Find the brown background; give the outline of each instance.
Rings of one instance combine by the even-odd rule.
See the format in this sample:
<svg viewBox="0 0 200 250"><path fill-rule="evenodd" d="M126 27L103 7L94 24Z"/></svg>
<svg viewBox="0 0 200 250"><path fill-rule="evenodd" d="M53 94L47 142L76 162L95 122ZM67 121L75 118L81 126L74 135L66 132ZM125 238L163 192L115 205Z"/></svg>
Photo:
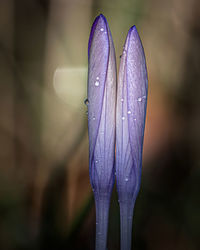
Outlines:
<svg viewBox="0 0 200 250"><path fill-rule="evenodd" d="M0 250L41 249L94 249L95 229L95 213L88 172L88 148L86 107L83 102L86 97L87 71L87 45L91 26L95 17L101 13L106 16L113 36L118 63L128 29L135 24L141 37L146 55L149 79L149 93L143 157L143 169L141 190L136 203L133 228L133 250L198 250L200 246L199 234L200 216L199 212L200 204L200 131L200 4L198 0L125 0L101 0L0 0L0 163ZM115 190L112 198L108 239L108 250L119 250L119 210Z"/></svg>

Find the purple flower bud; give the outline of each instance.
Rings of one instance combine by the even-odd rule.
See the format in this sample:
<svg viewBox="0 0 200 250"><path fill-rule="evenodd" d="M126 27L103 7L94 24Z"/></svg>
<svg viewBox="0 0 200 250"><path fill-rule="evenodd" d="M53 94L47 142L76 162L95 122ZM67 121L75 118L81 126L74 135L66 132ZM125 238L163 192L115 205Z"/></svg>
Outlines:
<svg viewBox="0 0 200 250"><path fill-rule="evenodd" d="M116 174L118 195L120 207L121 235L121 250L131 250L132 223L133 209L140 186L142 159L143 140L145 123L147 98L147 90L148 86L147 73L144 52L141 41L135 26L133 26L129 31L126 40L120 64L118 83L117 96L116 130Z"/></svg>
<svg viewBox="0 0 200 250"><path fill-rule="evenodd" d="M110 199L111 194L114 182L114 169L115 135L115 120L116 98L116 65L115 52L110 30L107 22L104 16L100 14L93 23L89 40L88 51L89 60L88 79L88 119L89 141L89 157L90 179L94 193L96 206L96 250L102 250L106 249L108 214Z"/></svg>

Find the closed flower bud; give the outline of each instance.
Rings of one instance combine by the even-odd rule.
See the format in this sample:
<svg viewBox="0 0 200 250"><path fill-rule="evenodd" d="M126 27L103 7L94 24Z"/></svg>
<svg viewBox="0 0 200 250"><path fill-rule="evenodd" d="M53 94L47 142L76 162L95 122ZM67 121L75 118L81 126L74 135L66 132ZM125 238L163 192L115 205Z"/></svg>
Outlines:
<svg viewBox="0 0 200 250"><path fill-rule="evenodd" d="M108 24L104 16L101 15L96 18L92 27L89 40L88 51L89 62L88 69L88 120L89 142L89 158L90 180L94 192L96 208L96 250L102 250L106 249L107 228L108 220L108 213L111 194L114 182L114 175L115 131L115 120L116 98L116 65L115 52L110 30L109 29Z"/></svg>
<svg viewBox="0 0 200 250"><path fill-rule="evenodd" d="M141 41L135 26L133 26L128 33L121 58L119 73L117 93L116 130L116 174L117 188L120 207L121 237L121 250L130 250L131 248L132 224L133 210L135 202L140 186L142 159L143 140L145 123L147 98L147 73L144 52Z"/></svg>

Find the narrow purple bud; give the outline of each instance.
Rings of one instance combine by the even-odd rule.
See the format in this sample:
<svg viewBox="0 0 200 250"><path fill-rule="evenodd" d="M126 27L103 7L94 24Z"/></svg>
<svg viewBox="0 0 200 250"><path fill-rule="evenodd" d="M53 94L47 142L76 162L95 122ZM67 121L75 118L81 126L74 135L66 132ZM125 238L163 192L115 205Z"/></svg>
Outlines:
<svg viewBox="0 0 200 250"><path fill-rule="evenodd" d="M88 120L89 142L89 157L90 179L92 187L94 192L96 208L96 250L102 250L106 249L107 233L109 207L111 194L114 182L114 162L115 140L115 119L116 97L116 65L115 52L111 34L108 24L104 16L100 15L95 20L91 30L88 48L89 61L88 76Z"/></svg>
<svg viewBox="0 0 200 250"><path fill-rule="evenodd" d="M144 52L139 35L135 26L133 26L129 31L126 40L120 64L118 84L117 95L116 131L116 174L118 195L120 207L121 237L121 250L131 250L132 226L133 209L140 186L142 159L143 140L145 123L147 98L147 73Z"/></svg>

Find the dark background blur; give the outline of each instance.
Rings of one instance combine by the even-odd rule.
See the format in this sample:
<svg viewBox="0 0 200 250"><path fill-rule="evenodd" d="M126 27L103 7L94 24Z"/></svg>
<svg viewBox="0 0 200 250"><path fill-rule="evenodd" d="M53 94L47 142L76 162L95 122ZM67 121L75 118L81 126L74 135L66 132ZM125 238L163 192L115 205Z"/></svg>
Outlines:
<svg viewBox="0 0 200 250"><path fill-rule="evenodd" d="M133 228L133 250L200 250L199 228L200 224L200 130L200 0L109 0L0 0L0 152L0 250L35 250L94 249L95 229L95 213L88 172L88 148L86 107L83 102L86 97L87 71L87 46L90 29L94 18L101 13L105 15L109 23L115 45L118 63L128 29L135 23L142 40L146 55L149 78L149 95L143 159L143 169L141 189L135 208ZM119 250L119 210L115 191L112 198L107 249L112 250Z"/></svg>

